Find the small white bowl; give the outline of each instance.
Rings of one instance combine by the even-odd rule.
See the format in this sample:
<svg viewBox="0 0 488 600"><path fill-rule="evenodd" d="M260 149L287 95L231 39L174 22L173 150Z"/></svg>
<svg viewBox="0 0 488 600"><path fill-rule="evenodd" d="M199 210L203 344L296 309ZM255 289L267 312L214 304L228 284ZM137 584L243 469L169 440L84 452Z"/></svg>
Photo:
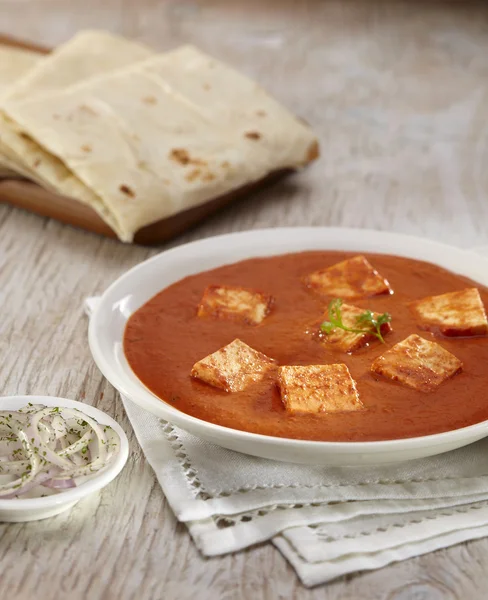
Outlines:
<svg viewBox="0 0 488 600"><path fill-rule="evenodd" d="M428 261L488 286L488 260L475 253L432 241L394 233L352 229L318 227L281 228L234 233L201 240L166 251L138 265L123 275L108 288L100 299L90 320L89 341L92 354L100 370L118 391L143 408L201 438L229 449L265 458L298 463L337 466L366 465L399 462L430 456L456 449L488 436L488 420L463 428L432 435L403 439L367 442L326 442L281 438L256 434L224 427L187 415L156 396L138 379L129 366L123 351L123 337L127 321L136 310L162 289L186 276L223 265L250 258L311 250L336 250L390 254ZM469 397L460 397L459 402L469 402Z"/></svg>
<svg viewBox="0 0 488 600"><path fill-rule="evenodd" d="M43 497L35 497L12 499L0 499L0 522L23 522L44 519L58 514L71 508L80 500L110 483L121 471L127 460L129 447L127 438L122 428L107 414L87 404L67 399L54 397L53 396L20 396L0 397L0 410L17 410L25 406L29 403L55 407L63 407L76 409L95 419L98 423L112 427L120 437L120 450L113 460L99 475L77 487L64 490L59 493Z"/></svg>

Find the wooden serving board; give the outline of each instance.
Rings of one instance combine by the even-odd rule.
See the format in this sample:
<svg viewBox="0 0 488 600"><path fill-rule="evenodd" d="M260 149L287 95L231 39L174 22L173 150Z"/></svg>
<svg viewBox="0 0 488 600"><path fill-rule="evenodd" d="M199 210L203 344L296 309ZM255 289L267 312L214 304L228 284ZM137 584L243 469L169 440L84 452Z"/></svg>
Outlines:
<svg viewBox="0 0 488 600"><path fill-rule="evenodd" d="M98 215L94 210L76 200L56 194L46 190L34 183L18 178L5 178L0 180L0 201L58 221L108 237L117 238L115 233ZM272 173L263 179L197 206L151 224L139 230L135 235L134 243L145 245L156 245L164 242L192 227L224 206L236 201L281 179L293 172L290 170L283 170ZM0 34L0 44L20 48L45 54L49 53L49 49L4 35Z"/></svg>

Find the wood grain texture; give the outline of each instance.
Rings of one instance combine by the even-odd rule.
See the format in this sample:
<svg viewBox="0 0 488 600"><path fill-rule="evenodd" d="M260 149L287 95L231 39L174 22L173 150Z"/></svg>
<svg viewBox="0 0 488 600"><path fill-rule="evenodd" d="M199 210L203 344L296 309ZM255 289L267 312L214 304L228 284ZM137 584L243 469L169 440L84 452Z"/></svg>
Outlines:
<svg viewBox="0 0 488 600"><path fill-rule="evenodd" d="M141 39L163 49L188 40L234 63L258 79L318 129L324 150L322 160L304 174L225 210L170 245L225 232L276 225L339 225L378 228L418 234L467 246L487 243L488 193L488 6L481 2L313 1L256 2L125 0L0 0L0 29L51 47L84 27L102 27ZM36 598L145 599L339 600L485 599L488 582L488 539L469 543L370 573L348 577L311 591L301 587L292 569L270 544L231 556L205 560L197 552L183 526L177 524L132 435L130 463L116 481L98 495L79 504L68 514L37 523L0 526L0 597L11 600ZM131 435L130 426L113 389L103 379L90 358L81 306L85 296L100 292L123 271L156 252L103 239L5 206L0 206L0 353L1 394L38 393L82 399L112 414Z"/></svg>

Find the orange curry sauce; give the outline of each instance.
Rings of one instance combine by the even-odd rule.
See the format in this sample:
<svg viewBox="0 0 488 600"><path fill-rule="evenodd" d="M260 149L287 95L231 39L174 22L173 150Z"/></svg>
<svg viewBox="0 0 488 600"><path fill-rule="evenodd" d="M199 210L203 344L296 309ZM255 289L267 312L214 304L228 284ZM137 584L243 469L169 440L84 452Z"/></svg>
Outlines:
<svg viewBox="0 0 488 600"><path fill-rule="evenodd" d="M329 299L318 296L306 288L302 280L308 274L354 256L346 252L318 251L247 260L188 277L160 292L137 311L128 321L124 341L125 354L135 374L155 394L183 412L209 422L236 429L268 435L311 440L334 441L365 441L395 439L437 433L488 420L488 338L445 338L420 330L407 305L408 301L476 286L488 307L488 289L465 278L428 263L387 255L365 255L371 263L390 283L395 294L361 299L350 303L381 313L390 312L394 331L385 338L386 344L376 342L350 355L331 349L308 333L323 319ZM348 413L305 415L290 415L284 409L277 386L271 377L239 393L228 393L192 378L190 374L193 364L236 338L276 360L282 365L345 363L356 381L361 400L367 410ZM464 363L463 372L445 382L433 393L422 393L373 375L369 368L374 358L412 333L418 333L427 339L437 341ZM229 320L196 317L197 307L205 289L210 284L246 287L272 295L276 299L271 312L259 326L251 326Z"/></svg>

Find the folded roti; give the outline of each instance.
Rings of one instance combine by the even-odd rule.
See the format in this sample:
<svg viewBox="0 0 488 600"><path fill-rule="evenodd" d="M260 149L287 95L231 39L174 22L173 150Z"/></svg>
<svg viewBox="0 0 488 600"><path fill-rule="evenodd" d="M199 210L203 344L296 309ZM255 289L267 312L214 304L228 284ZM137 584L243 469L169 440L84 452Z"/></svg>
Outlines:
<svg viewBox="0 0 488 600"><path fill-rule="evenodd" d="M4 110L17 134L4 136L4 142L16 156L29 155L40 177L54 188L92 206L116 232L122 241L131 241L136 231L144 226L200 204L264 177L272 171L302 166L316 158L318 146L313 132L274 100L257 84L194 48L184 47L171 53L154 57L127 68L82 82L67 89L20 103L6 103Z"/></svg>
<svg viewBox="0 0 488 600"><path fill-rule="evenodd" d="M50 54L42 59L36 54L36 60L30 63L31 68L20 77L15 79L8 88L0 92L0 103L17 102L32 98L41 93L47 93L62 89L82 80L146 59L154 54L148 47L104 31L88 30L79 33L67 42L59 46ZM38 173L34 164L38 158L30 155L27 147L26 153L16 154L5 141L5 136L9 138L19 134L14 124L0 112L0 163L6 163L13 169L46 187L45 183ZM25 58L23 64L27 62Z"/></svg>
<svg viewBox="0 0 488 600"><path fill-rule="evenodd" d="M38 53L0 44L0 96L4 94L8 87L13 84L29 70L37 64L42 58Z"/></svg>
<svg viewBox="0 0 488 600"><path fill-rule="evenodd" d="M0 180L5 179L17 179L30 178L31 173L29 172L20 165L13 161L0 154Z"/></svg>
<svg viewBox="0 0 488 600"><path fill-rule="evenodd" d="M38 93L60 90L84 79L122 67L151 56L155 53L144 45L104 31L92 30L83 30L42 59L38 57L37 64L13 84L2 96L0 100L24 100Z"/></svg>
<svg viewBox="0 0 488 600"><path fill-rule="evenodd" d="M0 98L5 92L5 91L37 63L41 60L41 56L37 53L10 46L0 44ZM15 165L6 160L5 161L0 158L0 178L15 176Z"/></svg>
<svg viewBox="0 0 488 600"><path fill-rule="evenodd" d="M188 45L168 53L151 58L135 67L162 78L182 100L188 102L209 120L223 123L238 136L254 142L251 146L255 152L264 150L270 159L272 168L278 165L297 167L312 161L318 156L318 143L310 128L300 121L256 83L228 66Z"/></svg>

